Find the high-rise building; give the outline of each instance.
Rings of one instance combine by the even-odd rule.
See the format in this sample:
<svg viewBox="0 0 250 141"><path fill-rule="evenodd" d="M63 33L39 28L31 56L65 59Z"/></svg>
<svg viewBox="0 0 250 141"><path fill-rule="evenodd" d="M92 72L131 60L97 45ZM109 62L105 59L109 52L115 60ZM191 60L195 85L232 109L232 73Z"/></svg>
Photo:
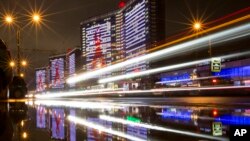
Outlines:
<svg viewBox="0 0 250 141"><path fill-rule="evenodd" d="M81 55L81 50L79 48L75 48L71 50L69 50L66 54L66 73L67 71L66 77L69 77L74 75L78 72L76 71L81 71L81 66L82 62ZM75 86L75 84L70 84L69 86L70 88L74 88Z"/></svg>
<svg viewBox="0 0 250 141"><path fill-rule="evenodd" d="M89 71L103 67L146 54L150 48L154 47L157 43L165 38L165 23L164 19L165 17L164 0L130 0L127 4L119 9L108 14L90 19L85 21L81 23L81 41L83 56L86 64L84 67L86 71ZM124 73L129 73L146 70L150 67L150 62L144 61L126 67L111 74L103 75L99 77L106 77L112 75L118 75Z"/></svg>

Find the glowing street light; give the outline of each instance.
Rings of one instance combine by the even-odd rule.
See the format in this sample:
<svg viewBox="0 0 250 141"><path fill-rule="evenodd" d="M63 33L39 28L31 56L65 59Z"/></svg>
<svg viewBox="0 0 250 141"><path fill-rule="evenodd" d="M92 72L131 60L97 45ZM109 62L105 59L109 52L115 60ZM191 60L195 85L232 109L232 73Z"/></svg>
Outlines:
<svg viewBox="0 0 250 141"><path fill-rule="evenodd" d="M8 15L5 17L5 22L9 24L10 24L14 21L13 20L12 16Z"/></svg>
<svg viewBox="0 0 250 141"><path fill-rule="evenodd" d="M199 22L195 22L193 25L193 29L196 30L200 30L202 26L203 25Z"/></svg>
<svg viewBox="0 0 250 141"><path fill-rule="evenodd" d="M41 19L39 14L33 14L32 19L34 22L38 23L40 20Z"/></svg>
<svg viewBox="0 0 250 141"><path fill-rule="evenodd" d="M24 60L21 62L22 66L26 66L27 65L27 61Z"/></svg>
<svg viewBox="0 0 250 141"><path fill-rule="evenodd" d="M17 39L17 74L18 74L22 77L20 72L21 68L20 70L21 65L24 66L28 65L27 64L27 62L25 61L21 61L20 52L20 39L21 33L20 35L21 29L22 27L20 25L16 25L17 27L17 32L16 30L17 36L16 35ZM39 23L41 21L41 17L40 14L36 13L32 14L30 17L32 22L37 23ZM13 21L13 17L9 14L4 17L6 25L7 24L12 24L14 20ZM15 63L11 62L10 65L12 67L14 67Z"/></svg>
<svg viewBox="0 0 250 141"><path fill-rule="evenodd" d="M24 74L22 73L20 73L20 77L24 77Z"/></svg>
<svg viewBox="0 0 250 141"><path fill-rule="evenodd" d="M9 65L11 66L9 67L14 67L15 66L15 62L13 61L11 61Z"/></svg>

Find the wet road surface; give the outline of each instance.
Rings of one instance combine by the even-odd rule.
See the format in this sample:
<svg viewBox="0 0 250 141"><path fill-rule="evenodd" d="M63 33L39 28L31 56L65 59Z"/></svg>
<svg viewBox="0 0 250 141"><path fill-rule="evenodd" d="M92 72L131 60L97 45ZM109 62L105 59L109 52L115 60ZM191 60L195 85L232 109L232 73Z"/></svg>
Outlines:
<svg viewBox="0 0 250 141"><path fill-rule="evenodd" d="M6 140L13 132L12 140L22 140L39 141L54 140L77 141L124 141L128 140L149 141L174 141L178 140L183 141L218 140L229 140L229 128L233 125L250 125L250 98L246 97L183 97L179 98L116 98L110 99L102 98L80 99L75 99L33 100L18 100L20 101L11 100L8 102L1 102L1 122L0 138ZM219 131L216 137L215 132L212 126L218 123L222 124L221 136Z"/></svg>

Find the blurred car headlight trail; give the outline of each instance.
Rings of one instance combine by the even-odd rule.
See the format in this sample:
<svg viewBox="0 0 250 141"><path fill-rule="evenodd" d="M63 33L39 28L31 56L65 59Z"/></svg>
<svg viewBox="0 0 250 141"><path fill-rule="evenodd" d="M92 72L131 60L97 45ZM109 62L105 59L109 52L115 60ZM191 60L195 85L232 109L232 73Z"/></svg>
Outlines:
<svg viewBox="0 0 250 141"><path fill-rule="evenodd" d="M36 105L54 106L67 107L75 108L88 109L121 109L124 107L122 106L121 106L109 103L99 102L93 102L77 101L68 101L52 100L37 100L33 103Z"/></svg>
<svg viewBox="0 0 250 141"><path fill-rule="evenodd" d="M195 65L206 62L211 61L211 60L209 57L208 59L204 59L190 62L178 64L164 67L159 68L151 69L145 71L129 73L129 74L120 75L112 77L101 79L97 82L101 83L105 83L112 82L120 80L132 78L142 76L158 73L175 69L177 69L181 68ZM227 59L235 57L237 57L245 55L250 54L249 50L248 52L238 53L233 54L224 56L220 56L219 58Z"/></svg>
<svg viewBox="0 0 250 141"><path fill-rule="evenodd" d="M174 129L158 126L149 124L141 123L134 122L126 120L119 118L103 115L100 115L99 118L103 120L119 123L127 125L138 126L136 127L141 127L149 129L162 131L175 133L189 136L204 138L209 139L216 140L225 141L229 140L227 138L211 136L212 135L208 135L197 133L186 131L185 131Z"/></svg>
<svg viewBox="0 0 250 141"><path fill-rule="evenodd" d="M236 39L245 36L250 35L250 23L235 27L209 35L196 39L182 43L176 45L170 46L167 48L142 56L127 60L123 62L108 66L101 69L76 75L76 76L69 77L66 81L67 83L72 84L70 83L75 83L89 79L99 75L106 74L104 73L116 71L118 69L143 61L150 61L159 59L159 58L164 56L164 58L169 57L167 56L178 51L189 51L192 49L196 49L201 48L206 46L209 40L213 40L213 44L221 43L225 41Z"/></svg>
<svg viewBox="0 0 250 141"><path fill-rule="evenodd" d="M37 104L52 105L56 106L58 104L53 101L49 100L46 99L56 98L69 97L80 96L84 97L85 96L93 96L95 95L102 96L116 94L143 94L159 92L166 92L183 91L187 91L206 90L211 90L230 89L239 89L250 88L250 86L220 86L218 87L199 87L175 88L167 88L159 89L141 90L137 90L119 91L106 91L95 93L90 92L90 93L81 93L76 91L77 94L72 93L74 92L68 94L60 95L60 93L55 93L55 95L51 94L47 94L43 95L38 98L36 98L37 100ZM62 102L58 102L61 103L58 105L67 106L69 107L73 105L72 104L64 105L66 104ZM121 106L130 106L125 104Z"/></svg>
<svg viewBox="0 0 250 141"><path fill-rule="evenodd" d="M126 134L122 132L116 131L110 128L105 127L101 125L94 123L78 117L72 116L68 116L68 120L71 122L85 126L89 128L92 128L102 132L108 133L114 135L128 139L134 141L146 141L146 140L133 136Z"/></svg>

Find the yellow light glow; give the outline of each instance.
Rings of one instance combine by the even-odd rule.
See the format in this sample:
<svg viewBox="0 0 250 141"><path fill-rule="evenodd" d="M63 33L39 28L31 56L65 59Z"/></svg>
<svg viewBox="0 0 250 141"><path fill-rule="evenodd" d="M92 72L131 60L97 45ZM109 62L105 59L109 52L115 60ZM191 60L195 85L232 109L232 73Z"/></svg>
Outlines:
<svg viewBox="0 0 250 141"><path fill-rule="evenodd" d="M20 63L24 66L28 65L26 64L28 63L24 60Z"/></svg>
<svg viewBox="0 0 250 141"><path fill-rule="evenodd" d="M34 22L39 22L40 20L40 15L36 14L32 14L34 15L32 17Z"/></svg>
<svg viewBox="0 0 250 141"><path fill-rule="evenodd" d="M194 22L193 28L196 30L200 30L201 28L201 23L200 22L196 22L195 24Z"/></svg>
<svg viewBox="0 0 250 141"><path fill-rule="evenodd" d="M24 77L24 74L22 73L21 72L20 77Z"/></svg>
<svg viewBox="0 0 250 141"><path fill-rule="evenodd" d="M5 21L10 24L11 22L12 24L13 20L12 16L8 15L5 17Z"/></svg>
<svg viewBox="0 0 250 141"><path fill-rule="evenodd" d="M14 67L15 66L15 62L13 61L11 61L9 65L11 66L9 67Z"/></svg>
<svg viewBox="0 0 250 141"><path fill-rule="evenodd" d="M22 119L21 124L22 128L24 125L24 121Z"/></svg>
<svg viewBox="0 0 250 141"><path fill-rule="evenodd" d="M28 136L26 132L23 132L22 136L24 139L28 137L26 136Z"/></svg>

